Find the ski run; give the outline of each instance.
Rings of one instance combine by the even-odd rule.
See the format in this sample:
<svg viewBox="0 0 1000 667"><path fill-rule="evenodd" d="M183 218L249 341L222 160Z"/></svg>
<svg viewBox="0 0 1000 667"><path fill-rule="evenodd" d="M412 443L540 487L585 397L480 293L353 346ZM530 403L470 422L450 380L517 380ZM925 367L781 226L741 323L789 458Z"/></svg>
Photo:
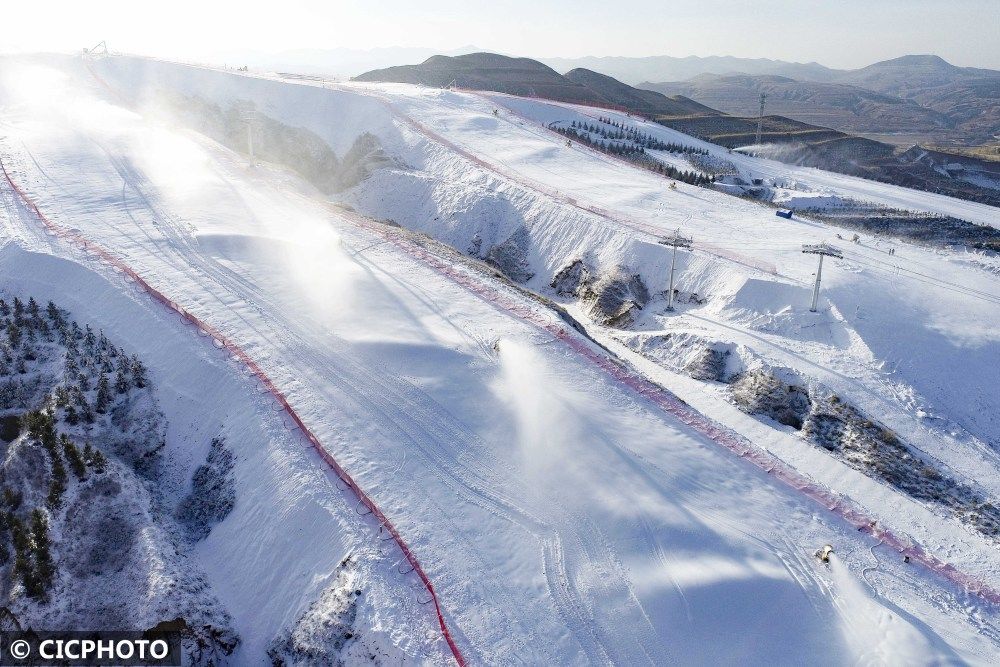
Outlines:
<svg viewBox="0 0 1000 667"><path fill-rule="evenodd" d="M190 548L186 563L204 576L240 638L232 664L269 664L275 639L315 610L333 584L359 589L354 626L383 662L442 664L794 664L992 664L1000 654L998 538L958 500L995 504L1000 492L1000 425L996 370L1000 364L1000 262L995 255L850 232L799 215L785 221L764 205L715 189L681 184L563 137L553 124L613 122L660 140L702 149L746 180L768 179L787 199L848 200L999 226L997 208L734 153L624 113L493 94L246 74L115 55L103 58L5 57L0 61L0 158L10 180L0 181L0 284L5 293L53 300L143 357L167 421L166 456L184 480L205 460L211 438L223 437L235 455L236 502L230 515ZM949 482L950 504L917 493L806 437L829 397L884 429ZM801 409L792 420L746 408L773 376ZM437 594L440 620L426 583L359 495L323 458L324 451L396 529ZM657 241L678 231L694 241L675 261L676 312L665 312L671 251ZM802 245L834 243L845 256L824 263L818 313L809 312L817 260ZM718 354L723 368L710 379L689 371L706 354ZM600 305L620 288L632 294L614 314ZM337 180L324 186L315 165L328 165ZM834 546L828 564L813 555L825 543ZM179 307L165 308L142 283Z"/></svg>

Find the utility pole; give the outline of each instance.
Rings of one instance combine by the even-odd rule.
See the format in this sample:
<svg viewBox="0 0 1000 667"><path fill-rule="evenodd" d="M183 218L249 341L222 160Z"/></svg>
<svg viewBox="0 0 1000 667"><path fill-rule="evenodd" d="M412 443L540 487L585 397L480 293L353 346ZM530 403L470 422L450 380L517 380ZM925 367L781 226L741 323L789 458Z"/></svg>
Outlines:
<svg viewBox="0 0 1000 667"><path fill-rule="evenodd" d="M692 247L693 239L688 237L681 237L679 228L672 236L658 241L663 245L672 246L672 251L671 266L669 276L668 299L667 311L671 313L674 309L672 304L674 291L674 276L677 251L678 247L687 248Z"/></svg>
<svg viewBox="0 0 1000 667"><path fill-rule="evenodd" d="M803 245L802 253L807 254L815 254L819 255L819 261L813 293L812 302L810 312L816 312L817 308L823 262L824 255L839 258L844 258L842 253L839 249L824 243L816 245Z"/></svg>
<svg viewBox="0 0 1000 667"><path fill-rule="evenodd" d="M766 96L765 92L761 92L759 98L759 111L756 135L756 140L755 145L759 146L761 142L762 126Z"/></svg>

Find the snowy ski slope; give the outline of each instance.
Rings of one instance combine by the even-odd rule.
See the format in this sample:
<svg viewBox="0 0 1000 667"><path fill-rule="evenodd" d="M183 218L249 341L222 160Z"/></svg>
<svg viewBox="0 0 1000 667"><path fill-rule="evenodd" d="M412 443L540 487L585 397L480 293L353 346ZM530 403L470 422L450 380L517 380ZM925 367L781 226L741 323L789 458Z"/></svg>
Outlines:
<svg viewBox="0 0 1000 667"><path fill-rule="evenodd" d="M995 609L897 556L804 496L776 482L621 384L537 322L556 322L555 313L441 249L332 205L302 180L277 166L257 165L201 136L125 107L78 63L2 63L0 156L13 178L51 219L106 247L149 282L239 344L272 377L320 440L397 525L435 584L459 646L471 663L766 663L949 662L989 663L1000 648ZM540 126L559 105L396 86L323 88L150 62L111 59L91 64L111 87L126 91L153 78L224 102L245 97L287 123L315 129L341 154L360 131L374 132L401 166L375 174L346 197L360 212L418 229L464 250L477 231L510 225L510 217L538 221L530 257L538 290L574 252L590 249L606 264L629 262L655 285L666 260L653 235L682 225L704 245L683 263L683 276L730 298L713 312L687 312L685 325L764 341L791 364L815 366L905 429L916 410L932 405L946 423L909 428L914 440L996 494L996 397L982 391L996 370L998 305L936 286L896 280L872 239L828 272L826 319L817 327L796 305L807 293L812 260L798 254L796 244L831 238L830 229L811 223L787 224L749 203L686 185L667 193L663 180L583 149L569 148ZM299 614L333 567L348 553L372 554L371 578L382 592L366 612L399 654L413 661L445 661L449 655L413 575L314 458L287 444L294 436L245 428L239 514L223 523L198 550L199 559L245 638L237 663L263 663L268 639ZM188 395L238 391L239 370L209 360L217 386L196 369L171 374L164 347L200 350L207 342L132 294L115 274L41 233L32 214L6 186L1 272L9 280L33 271L49 291L84 289L77 307L127 333L129 319L143 323L132 344L162 357L153 374ZM994 545L898 494L827 460L660 368L642 368L701 409L905 530L990 585L1000 564ZM948 281L997 294L998 277L969 258L907 247L896 254ZM261 401L208 413L180 400L165 406L173 429L199 418L230 423L276 419ZM828 541L838 550L831 570L817 564L811 552ZM184 429L171 440L178 457L185 455ZM878 366L888 360L900 377L887 379ZM921 308L926 288L945 295ZM923 197L882 187L889 197ZM496 103L519 112L492 116ZM110 316L99 306L121 302Z"/></svg>

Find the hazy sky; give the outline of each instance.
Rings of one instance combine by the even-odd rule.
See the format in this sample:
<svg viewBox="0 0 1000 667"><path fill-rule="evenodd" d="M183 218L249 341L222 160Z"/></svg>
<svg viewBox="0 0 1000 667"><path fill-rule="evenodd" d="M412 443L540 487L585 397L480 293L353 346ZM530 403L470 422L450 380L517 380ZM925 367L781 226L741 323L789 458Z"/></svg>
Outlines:
<svg viewBox="0 0 1000 667"><path fill-rule="evenodd" d="M273 51L298 48L366 48L397 46L426 47L444 51L470 45L515 55L538 56L626 55L729 55L819 62L832 67L854 67L909 53L935 53L956 64L1000 69L1000 0L679 0L494 0L281 0L232 2L211 0L7 0L0 11L0 51L79 49L105 39L114 50L204 60L219 52L247 49Z"/></svg>

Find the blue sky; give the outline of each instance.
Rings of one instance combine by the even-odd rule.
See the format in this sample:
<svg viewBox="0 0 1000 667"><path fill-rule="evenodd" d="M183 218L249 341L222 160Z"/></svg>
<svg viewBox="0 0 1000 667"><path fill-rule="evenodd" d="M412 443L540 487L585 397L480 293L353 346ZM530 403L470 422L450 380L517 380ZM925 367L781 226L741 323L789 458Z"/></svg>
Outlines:
<svg viewBox="0 0 1000 667"><path fill-rule="evenodd" d="M298 48L353 48L412 46L448 50L472 44L488 50L528 56L643 55L729 55L818 62L835 67L854 67L909 53L935 53L958 65L1000 68L1000 0L706 0L575 0L406 0L248 0L241 2L202 0L38 0L26 3L4 3L0 50L72 50L105 39L120 50L186 58L208 58L214 53L246 49L276 51Z"/></svg>

